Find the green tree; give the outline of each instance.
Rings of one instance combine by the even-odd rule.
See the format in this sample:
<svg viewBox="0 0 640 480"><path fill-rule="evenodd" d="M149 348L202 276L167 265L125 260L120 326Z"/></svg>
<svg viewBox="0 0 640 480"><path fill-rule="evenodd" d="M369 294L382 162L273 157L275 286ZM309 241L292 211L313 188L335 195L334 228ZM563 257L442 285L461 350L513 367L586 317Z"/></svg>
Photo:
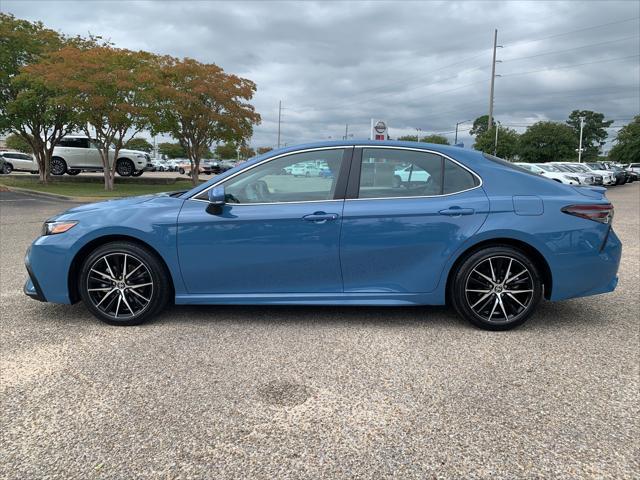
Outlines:
<svg viewBox="0 0 640 480"><path fill-rule="evenodd" d="M612 120L604 121L604 114L587 110L575 110L571 112L566 123L573 128L574 132L576 148L578 148L579 143L580 121L580 117L584 117L583 138L582 144L583 148L582 158L594 158L598 156L602 147L605 143L608 135L606 128L610 126L613 122Z"/></svg>
<svg viewBox="0 0 640 480"><path fill-rule="evenodd" d="M494 155L507 160L512 160L518 155L519 141L519 134L514 130L506 127L498 126L497 150L496 147L496 125L494 124L490 130L486 130L476 136L473 149Z"/></svg>
<svg viewBox="0 0 640 480"><path fill-rule="evenodd" d="M158 145L158 149L160 154L165 156L170 159L181 158L186 158L186 152L184 148L179 143L175 143L163 142Z"/></svg>
<svg viewBox="0 0 640 480"><path fill-rule="evenodd" d="M576 154L575 150L576 146L574 132L572 128L565 124L547 121L541 121L532 125L520 136L519 147L519 155L521 160L526 162L537 163L553 161L575 160Z"/></svg>
<svg viewBox="0 0 640 480"><path fill-rule="evenodd" d="M482 134L487 131L488 127L488 123L489 115L482 115L484 116L477 117L474 121L472 127L469 132L471 136L477 136ZM492 123L495 124L495 118Z"/></svg>
<svg viewBox="0 0 640 480"><path fill-rule="evenodd" d="M448 145L450 144L447 138L441 135L435 134L431 134L420 138L420 142L427 143ZM400 141L412 141L414 142L419 141L417 135L405 135L407 136L402 136L397 139Z"/></svg>
<svg viewBox="0 0 640 480"><path fill-rule="evenodd" d="M8 149L17 151L25 153L33 153L30 144L22 136L15 134L10 134L6 139L6 145Z"/></svg>
<svg viewBox="0 0 640 480"><path fill-rule="evenodd" d="M40 22L30 22L16 18L11 15L0 13L0 132L12 132L20 136L27 142L39 165L40 179L42 183L48 183L50 161L55 144L66 134L78 127L77 110L58 100L63 92L58 84L48 82L39 71L34 71L33 67L67 43L82 44L79 39L71 40L46 27Z"/></svg>
<svg viewBox="0 0 640 480"><path fill-rule="evenodd" d="M158 130L171 134L185 149L192 166L192 180L195 186L198 180L199 166L203 153L207 151L210 145L225 142L241 142L253 134L253 125L260 123L260 116L249 102L255 93L257 87L252 81L228 74L215 64L205 64L186 58L181 60L164 56L158 67L162 77L161 87L159 91L160 106L159 110L160 120L155 125Z"/></svg>
<svg viewBox="0 0 640 480"><path fill-rule="evenodd" d="M150 142L143 138L139 137L129 139L124 145L124 149L125 148L133 150L143 151L149 153L153 151L153 146Z"/></svg>
<svg viewBox="0 0 640 480"><path fill-rule="evenodd" d="M215 150L215 154L217 158L224 159L235 159L237 155L237 146L232 143L224 143L216 146Z"/></svg>
<svg viewBox="0 0 640 480"><path fill-rule="evenodd" d="M609 158L614 161L622 163L640 163L640 114L634 118L633 121L620 129L616 137L615 144L609 153Z"/></svg>

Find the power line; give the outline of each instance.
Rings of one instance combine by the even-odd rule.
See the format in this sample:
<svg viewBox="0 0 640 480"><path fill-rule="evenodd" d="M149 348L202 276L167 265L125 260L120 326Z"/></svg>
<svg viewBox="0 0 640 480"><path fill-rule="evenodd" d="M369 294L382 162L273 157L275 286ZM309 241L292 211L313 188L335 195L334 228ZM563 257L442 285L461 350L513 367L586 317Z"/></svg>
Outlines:
<svg viewBox="0 0 640 480"><path fill-rule="evenodd" d="M640 16L631 18L615 21L591 26L565 32L563 32L546 36L531 40L523 40L514 42L509 46L516 45L523 45L553 38L569 35L575 33L596 29L601 28L608 26L620 24L639 20Z"/></svg>
<svg viewBox="0 0 640 480"><path fill-rule="evenodd" d="M632 56L619 57L610 59L606 59L589 62L580 63L576 64L565 65L557 67L548 68L544 69L521 72L502 74L502 77L518 76L525 75L542 72L562 69L566 69L576 67L587 65L595 64L612 62L627 59L640 57L640 55L630 55Z"/></svg>
<svg viewBox="0 0 640 480"><path fill-rule="evenodd" d="M602 42L581 46L563 50L549 51L544 53L521 57L511 58L512 59L503 60L503 63L511 62L516 61L533 58L549 55L557 54L577 50L619 42L634 38L639 38L640 34L638 34L614 40Z"/></svg>

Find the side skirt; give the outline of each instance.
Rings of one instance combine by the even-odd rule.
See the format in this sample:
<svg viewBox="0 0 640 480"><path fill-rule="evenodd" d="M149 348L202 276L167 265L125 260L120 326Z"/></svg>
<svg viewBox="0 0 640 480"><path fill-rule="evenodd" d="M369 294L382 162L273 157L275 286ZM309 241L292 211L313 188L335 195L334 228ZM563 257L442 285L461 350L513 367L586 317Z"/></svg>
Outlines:
<svg viewBox="0 0 640 480"><path fill-rule="evenodd" d="M384 306L421 305L445 305L444 295L435 293L428 294L388 293L279 293L275 294L176 294L175 303L182 305L194 304L205 305L343 305Z"/></svg>

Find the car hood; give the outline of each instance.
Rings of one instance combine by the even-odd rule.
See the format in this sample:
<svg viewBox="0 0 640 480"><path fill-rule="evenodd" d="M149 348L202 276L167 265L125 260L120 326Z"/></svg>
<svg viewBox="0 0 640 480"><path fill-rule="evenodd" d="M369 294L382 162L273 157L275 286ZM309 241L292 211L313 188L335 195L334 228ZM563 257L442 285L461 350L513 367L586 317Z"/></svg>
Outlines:
<svg viewBox="0 0 640 480"><path fill-rule="evenodd" d="M71 215L75 213L82 213L90 211L109 209L119 209L137 204L139 204L153 200L155 198L168 196L171 192L163 192L165 193L154 194L116 199L97 202L83 205L69 209L55 217L53 219L63 216Z"/></svg>

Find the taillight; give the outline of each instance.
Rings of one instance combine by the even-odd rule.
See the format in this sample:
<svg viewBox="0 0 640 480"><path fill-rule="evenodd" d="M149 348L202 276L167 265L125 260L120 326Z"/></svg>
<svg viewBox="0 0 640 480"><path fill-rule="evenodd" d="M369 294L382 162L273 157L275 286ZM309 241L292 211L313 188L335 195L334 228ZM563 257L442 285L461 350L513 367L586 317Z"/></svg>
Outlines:
<svg viewBox="0 0 640 480"><path fill-rule="evenodd" d="M595 221L606 224L611 223L614 215L614 207L610 204L582 204L580 205L572 205L561 208L561 211L568 214Z"/></svg>

